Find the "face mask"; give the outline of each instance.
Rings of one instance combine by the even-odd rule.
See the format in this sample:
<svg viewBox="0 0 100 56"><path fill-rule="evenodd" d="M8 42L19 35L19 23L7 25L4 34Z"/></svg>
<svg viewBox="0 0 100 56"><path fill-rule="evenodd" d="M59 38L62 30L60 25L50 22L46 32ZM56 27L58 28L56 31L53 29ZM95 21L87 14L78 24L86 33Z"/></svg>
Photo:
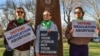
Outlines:
<svg viewBox="0 0 100 56"><path fill-rule="evenodd" d="M16 22L20 24L24 23L24 18L20 18L15 21L18 21Z"/></svg>

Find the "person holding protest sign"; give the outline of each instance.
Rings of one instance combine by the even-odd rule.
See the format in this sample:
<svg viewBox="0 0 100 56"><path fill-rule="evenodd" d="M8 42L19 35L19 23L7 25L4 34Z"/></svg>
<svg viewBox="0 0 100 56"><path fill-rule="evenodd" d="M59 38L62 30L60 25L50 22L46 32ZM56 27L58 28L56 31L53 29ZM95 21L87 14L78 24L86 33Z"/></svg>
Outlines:
<svg viewBox="0 0 100 56"><path fill-rule="evenodd" d="M27 21L25 17L26 17L26 14L23 8L21 7L17 7L15 11L15 19L9 22L9 24L7 26L7 30L5 31L8 31L16 28L17 27L18 27L24 24L28 24L29 26L28 22L29 23L29 21ZM10 56L29 56L30 54L30 46L32 45L32 41L30 41L26 43L17 47L13 49L13 55ZM5 38L4 41L5 46L9 47L7 42ZM7 56L9 56L8 54ZM8 48L7 47L7 49L8 49Z"/></svg>
<svg viewBox="0 0 100 56"><path fill-rule="evenodd" d="M72 22L71 22L69 23L68 23L65 34L66 38L67 38L70 45L69 49L70 47L69 51L69 55L72 56L88 56L88 44L92 38L90 37L73 37L72 35L74 30L72 28ZM74 15L77 21L78 20L83 20L84 12L82 8L80 7L76 7L74 11Z"/></svg>
<svg viewBox="0 0 100 56"><path fill-rule="evenodd" d="M52 21L51 22L52 15L51 17L50 11L46 10L43 12L43 20L37 27L36 31L36 35L37 39L35 41L35 50L36 56L40 56L39 51L40 53L39 47L40 49L39 45L40 39L40 32L43 31L47 31L47 33L54 31L55 31L59 32L58 31L56 24ZM57 41L59 39L57 36ZM59 35L58 32L57 35Z"/></svg>

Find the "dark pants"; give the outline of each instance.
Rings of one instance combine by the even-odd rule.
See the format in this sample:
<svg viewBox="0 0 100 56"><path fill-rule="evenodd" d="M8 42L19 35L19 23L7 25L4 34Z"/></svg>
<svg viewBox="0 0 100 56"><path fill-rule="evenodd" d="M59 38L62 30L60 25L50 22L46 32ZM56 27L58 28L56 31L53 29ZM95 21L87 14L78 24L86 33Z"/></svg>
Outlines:
<svg viewBox="0 0 100 56"><path fill-rule="evenodd" d="M10 51L5 50L3 54L3 56L13 56L13 51L14 50Z"/></svg>
<svg viewBox="0 0 100 56"><path fill-rule="evenodd" d="M69 55L72 56L88 56L88 45L80 45L70 44Z"/></svg>

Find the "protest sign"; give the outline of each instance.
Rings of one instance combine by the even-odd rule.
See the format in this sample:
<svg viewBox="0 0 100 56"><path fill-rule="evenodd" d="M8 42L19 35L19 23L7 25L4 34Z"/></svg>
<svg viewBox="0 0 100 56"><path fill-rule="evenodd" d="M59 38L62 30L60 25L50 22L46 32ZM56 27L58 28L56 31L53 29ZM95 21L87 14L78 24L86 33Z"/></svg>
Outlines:
<svg viewBox="0 0 100 56"><path fill-rule="evenodd" d="M45 55L43 56L47 55L45 56L52 55L50 56L54 55L52 56L57 56L58 50L58 32L54 31L52 31L48 33L46 32L48 31L41 31L40 34L40 39L39 48L40 46L39 51L40 55Z"/></svg>
<svg viewBox="0 0 100 56"><path fill-rule="evenodd" d="M87 21L83 20L85 21L77 20L73 20L72 23L72 29L74 30L73 33L73 37L96 37L97 36L96 29L96 22L94 21Z"/></svg>
<svg viewBox="0 0 100 56"><path fill-rule="evenodd" d="M4 33L4 34L9 45L12 49L24 44L36 38L31 26L27 24L23 24L25 25L22 25L11 30Z"/></svg>

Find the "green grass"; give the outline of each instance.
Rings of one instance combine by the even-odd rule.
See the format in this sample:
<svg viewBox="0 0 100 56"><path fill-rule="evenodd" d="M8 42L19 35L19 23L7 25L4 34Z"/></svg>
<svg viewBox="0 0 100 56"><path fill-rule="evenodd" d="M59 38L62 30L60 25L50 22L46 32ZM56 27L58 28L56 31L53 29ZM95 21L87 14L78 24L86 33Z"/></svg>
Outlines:
<svg viewBox="0 0 100 56"><path fill-rule="evenodd" d="M0 38L0 56L3 56L4 48L5 50L3 43L3 38Z"/></svg>
<svg viewBox="0 0 100 56"><path fill-rule="evenodd" d="M89 43L89 55L92 56L100 56L100 43Z"/></svg>
<svg viewBox="0 0 100 56"><path fill-rule="evenodd" d="M68 52L69 48L69 46L65 41L63 44L63 51L64 49L63 54L65 56L69 56L69 50Z"/></svg>
<svg viewBox="0 0 100 56"><path fill-rule="evenodd" d="M89 45L89 56L100 56L100 43L98 43L90 42ZM64 56L69 56L69 50L68 52L69 48L69 46L66 41L65 43L64 41L63 45L64 53L63 51ZM4 48L5 50L3 43L3 38L0 38L0 56L3 56Z"/></svg>
<svg viewBox="0 0 100 56"><path fill-rule="evenodd" d="M100 43L98 43L90 42L89 45L89 56L100 56ZM67 53L69 53L68 49L69 51L69 46L65 41L63 44L64 53L63 51L64 55L65 56L69 56L69 54Z"/></svg>
<svg viewBox="0 0 100 56"><path fill-rule="evenodd" d="M0 56L3 56L4 48L0 48Z"/></svg>

